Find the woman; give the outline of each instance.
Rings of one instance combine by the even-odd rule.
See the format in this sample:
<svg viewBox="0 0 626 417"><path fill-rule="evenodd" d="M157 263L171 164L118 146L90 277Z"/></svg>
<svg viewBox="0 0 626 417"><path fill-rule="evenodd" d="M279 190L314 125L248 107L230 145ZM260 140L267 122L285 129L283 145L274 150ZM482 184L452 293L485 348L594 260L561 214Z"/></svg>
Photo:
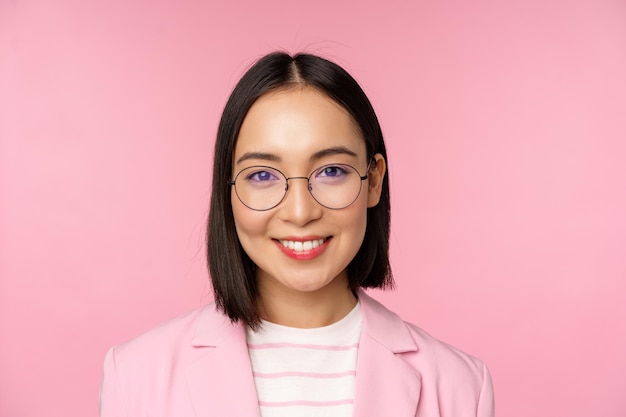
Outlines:
<svg viewBox="0 0 626 417"><path fill-rule="evenodd" d="M209 265L216 301L110 350L105 360L101 399L101 416L416 416L493 417L493 394L490 376L483 362L434 339L418 327L406 323L364 293L361 288L382 288L394 285L388 261L389 199L385 144L372 105L354 79L336 64L314 55L274 53L261 58L240 80L226 104L218 130L213 176L213 187L207 237Z"/></svg>

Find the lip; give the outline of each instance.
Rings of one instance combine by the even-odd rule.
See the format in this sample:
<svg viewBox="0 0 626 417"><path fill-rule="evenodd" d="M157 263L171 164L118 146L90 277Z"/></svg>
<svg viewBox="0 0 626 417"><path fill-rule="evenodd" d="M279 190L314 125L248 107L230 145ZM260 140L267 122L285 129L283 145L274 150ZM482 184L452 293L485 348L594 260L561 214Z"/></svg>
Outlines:
<svg viewBox="0 0 626 417"><path fill-rule="evenodd" d="M284 237L280 239L273 239L274 242L281 251L287 256L292 259L299 260L311 260L321 255L326 249L329 243L332 239L332 236L327 237L315 236L306 236L294 237L290 236L288 237ZM318 240L320 239L324 239L324 243L316 247L309 250L296 251L284 246L280 241L287 240L297 242L302 242Z"/></svg>

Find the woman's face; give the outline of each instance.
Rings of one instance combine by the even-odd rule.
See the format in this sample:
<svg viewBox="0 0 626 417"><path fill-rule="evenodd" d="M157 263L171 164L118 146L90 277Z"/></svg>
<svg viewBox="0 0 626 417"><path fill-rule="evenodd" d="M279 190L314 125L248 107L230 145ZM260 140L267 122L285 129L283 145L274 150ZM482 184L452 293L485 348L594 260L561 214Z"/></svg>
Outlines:
<svg viewBox="0 0 626 417"><path fill-rule="evenodd" d="M355 167L361 175L370 174L361 184L361 193L350 206L337 210L322 207L312 196L307 187L306 179L290 179L287 195L276 207L265 211L255 211L245 206L238 198L233 187L231 198L236 229L242 246L257 267L257 277L260 294L316 293L336 289L343 291L348 287L347 266L359 250L365 234L368 208L378 203L386 164L380 154L375 156L376 163L367 173L368 160L364 141L355 122L346 110L322 93L309 87L303 87L269 93L258 99L250 109L242 125L233 156L233 179L241 170L254 166L268 166L279 170L287 177L308 177L316 168L329 164L346 164ZM266 180L268 173L255 171L252 175L255 181Z"/></svg>

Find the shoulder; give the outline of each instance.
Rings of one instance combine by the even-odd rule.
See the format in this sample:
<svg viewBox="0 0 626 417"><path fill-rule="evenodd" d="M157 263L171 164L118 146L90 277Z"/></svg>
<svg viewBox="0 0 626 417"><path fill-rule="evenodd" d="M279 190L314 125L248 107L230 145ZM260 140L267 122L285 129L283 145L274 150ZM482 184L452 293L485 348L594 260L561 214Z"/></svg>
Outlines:
<svg viewBox="0 0 626 417"><path fill-rule="evenodd" d="M193 360L195 340L208 334L217 337L225 328L232 327L228 319L216 310L214 303L210 303L160 324L132 339L112 347L107 354L106 361L113 361L117 369L135 370L146 369L157 369L161 366L170 366L174 363L181 364Z"/></svg>
<svg viewBox="0 0 626 417"><path fill-rule="evenodd" d="M436 338L425 330L415 324L403 321L404 324L414 340L418 348L422 355L427 356L431 359L439 366L447 367L457 365L470 368L474 368L482 372L483 361L463 351L458 348Z"/></svg>
<svg viewBox="0 0 626 417"><path fill-rule="evenodd" d="M401 354L402 358L421 375L421 401L424 407L441 410L443 415L467 415L468 410L473 410L471 415L481 417L493 417L495 413L494 408L494 400L493 383L488 368L483 361L457 348L435 338L422 329L410 323L404 323L417 344L417 351Z"/></svg>
<svg viewBox="0 0 626 417"><path fill-rule="evenodd" d="M363 336L367 337L392 354L420 380L420 407L426 415L446 415L488 417L494 417L494 398L492 381L488 370L483 361L459 349L437 339L421 328L405 321L384 306L361 291L359 295L363 314Z"/></svg>
<svg viewBox="0 0 626 417"><path fill-rule="evenodd" d="M190 403L178 401L187 396L187 373L208 351L198 347L205 347L209 349L237 329L241 330L242 326L232 324L229 319L215 309L215 305L211 303L159 325L144 333L128 341L112 347L105 356L100 393L100 412L103 417L119 416L166 415L162 410L168 410L173 404L177 404L176 412L180 415L191 415Z"/></svg>
<svg viewBox="0 0 626 417"><path fill-rule="evenodd" d="M490 384L488 371L483 361L453 346L437 339L423 329L402 319L396 314L377 301L362 292L359 296L364 310L364 328L367 328L368 335L384 345L415 370L420 376L424 385L446 386L448 391L458 387L465 391L471 386L475 394L479 394L480 390L486 383Z"/></svg>
<svg viewBox="0 0 626 417"><path fill-rule="evenodd" d="M407 361L419 367L422 373L428 375L435 377L440 381L454 384L454 381L474 382L474 385L480 387L483 383L487 372L485 364L482 360L434 337L421 328L411 323L404 322L410 334L415 341L417 348L415 352L405 354Z"/></svg>

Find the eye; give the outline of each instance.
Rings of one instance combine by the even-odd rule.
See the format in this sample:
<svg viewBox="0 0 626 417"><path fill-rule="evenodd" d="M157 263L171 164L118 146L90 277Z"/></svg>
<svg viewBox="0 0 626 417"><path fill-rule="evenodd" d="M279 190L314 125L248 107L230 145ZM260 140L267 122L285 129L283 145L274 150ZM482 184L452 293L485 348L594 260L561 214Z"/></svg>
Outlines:
<svg viewBox="0 0 626 417"><path fill-rule="evenodd" d="M245 174L244 178L247 183L252 186L259 187L272 186L270 185L281 183L283 182L280 173L270 168L266 167L251 167Z"/></svg>
<svg viewBox="0 0 626 417"><path fill-rule="evenodd" d="M313 180L318 184L333 185L338 185L343 184L351 178L352 171L349 166L339 165L327 165L322 167L315 172Z"/></svg>
<svg viewBox="0 0 626 417"><path fill-rule="evenodd" d="M248 180L264 182L262 181L269 181L275 179L279 179L269 171L256 171L258 172L254 172L247 176Z"/></svg>
<svg viewBox="0 0 626 417"><path fill-rule="evenodd" d="M329 165L322 168L317 172L316 177L324 177L335 178L343 176L347 174L348 172L347 168L339 165Z"/></svg>

